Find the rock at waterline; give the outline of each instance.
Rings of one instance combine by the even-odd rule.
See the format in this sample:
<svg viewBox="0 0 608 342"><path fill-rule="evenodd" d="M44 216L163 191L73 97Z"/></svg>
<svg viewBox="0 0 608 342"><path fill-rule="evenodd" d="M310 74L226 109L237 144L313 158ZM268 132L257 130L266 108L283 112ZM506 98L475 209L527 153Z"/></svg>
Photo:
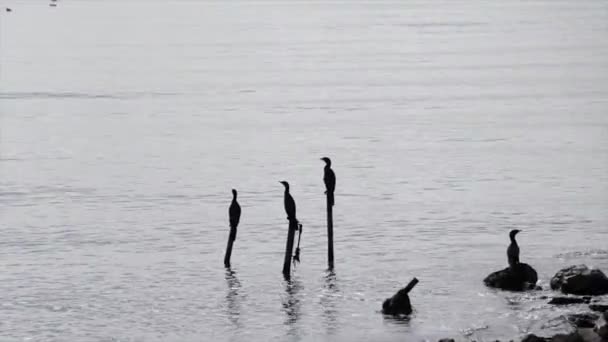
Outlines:
<svg viewBox="0 0 608 342"><path fill-rule="evenodd" d="M558 334L551 337L550 338L540 337L532 334L525 337L521 342L587 342L577 333L579 332L575 332L570 334Z"/></svg>
<svg viewBox="0 0 608 342"><path fill-rule="evenodd" d="M398 292L392 297L387 299L383 302L382 309L382 314L393 315L408 315L412 313L412 309L410 300L408 294L401 294Z"/></svg>
<svg viewBox="0 0 608 342"><path fill-rule="evenodd" d="M605 342L598 334L593 331L593 329L587 328L580 328L576 330L578 334L581 337L584 342Z"/></svg>
<svg viewBox="0 0 608 342"><path fill-rule="evenodd" d="M604 324L604 325L596 327L595 333L601 338L606 341L608 341L608 324Z"/></svg>
<svg viewBox="0 0 608 342"><path fill-rule="evenodd" d="M512 267L508 267L502 270L494 272L487 276L484 280L485 285L490 287L513 291L521 291L534 289L538 278L537 272L529 265L524 263L519 263Z"/></svg>
<svg viewBox="0 0 608 342"><path fill-rule="evenodd" d="M608 305L598 304L592 304L588 307L593 311L600 312L604 312L604 313L608 312Z"/></svg>
<svg viewBox="0 0 608 342"><path fill-rule="evenodd" d="M603 319L601 319L596 322L596 326L594 328L594 332L599 336L605 340L608 341L608 311L603 312Z"/></svg>
<svg viewBox="0 0 608 342"><path fill-rule="evenodd" d="M551 340L549 338L539 337L533 334L530 334L523 338L521 342L546 342Z"/></svg>
<svg viewBox="0 0 608 342"><path fill-rule="evenodd" d="M595 326L595 322L599 319L599 315L591 313L579 313L577 314L571 314L567 316L568 321L575 326L579 328L592 328Z"/></svg>
<svg viewBox="0 0 608 342"><path fill-rule="evenodd" d="M557 305L561 305L580 304L589 304L591 300L591 297L553 297L548 303L548 304Z"/></svg>
<svg viewBox="0 0 608 342"><path fill-rule="evenodd" d="M559 271L551 280L550 285L553 290L560 290L565 293L580 295L601 295L608 294L608 278L600 269L591 269L584 265L574 265Z"/></svg>
<svg viewBox="0 0 608 342"><path fill-rule="evenodd" d="M450 338L444 338L438 341L439 342L455 342L455 340Z"/></svg>
<svg viewBox="0 0 608 342"><path fill-rule="evenodd" d="M550 337L539 337L535 335L531 334L526 336L521 342L604 342L592 329L582 328L568 334L557 334Z"/></svg>

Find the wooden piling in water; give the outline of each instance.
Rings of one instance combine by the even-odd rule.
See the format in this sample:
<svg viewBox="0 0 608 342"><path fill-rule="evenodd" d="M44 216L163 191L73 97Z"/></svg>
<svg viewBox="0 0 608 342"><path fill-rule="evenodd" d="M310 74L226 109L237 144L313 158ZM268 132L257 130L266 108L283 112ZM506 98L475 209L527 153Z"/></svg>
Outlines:
<svg viewBox="0 0 608 342"><path fill-rule="evenodd" d="M288 234L286 244L285 256L284 257L283 274L285 279L288 280L290 279L291 271L291 264L295 237L295 233L298 228L298 223L296 219L290 219L289 222Z"/></svg>
<svg viewBox="0 0 608 342"><path fill-rule="evenodd" d="M331 196L334 196L328 192L326 197L327 199L327 225L328 247L328 269L333 271L334 267L334 257L333 234L333 203L331 203Z"/></svg>
<svg viewBox="0 0 608 342"><path fill-rule="evenodd" d="M234 242L236 238L236 235L237 231L236 226L230 228L230 233L225 254L224 263L225 268L230 268L231 266L230 262L233 245Z"/></svg>
<svg viewBox="0 0 608 342"><path fill-rule="evenodd" d="M415 285L419 282L417 278L414 277L403 290L405 294L407 294L413 289Z"/></svg>

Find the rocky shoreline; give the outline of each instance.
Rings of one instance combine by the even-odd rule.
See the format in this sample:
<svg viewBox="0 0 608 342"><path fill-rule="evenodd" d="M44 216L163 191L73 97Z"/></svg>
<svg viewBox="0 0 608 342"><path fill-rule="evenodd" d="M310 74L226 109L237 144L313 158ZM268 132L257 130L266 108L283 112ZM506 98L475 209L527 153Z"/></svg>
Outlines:
<svg viewBox="0 0 608 342"><path fill-rule="evenodd" d="M529 334L519 341L524 342L608 342L608 309L608 305L604 304L592 304L588 307L594 312L572 314L567 316L568 320L572 326L572 332L563 334L556 334L552 336L538 336L534 334ZM437 342L454 342L457 340L450 338L443 338ZM597 313L598 309L603 309L601 313ZM515 342L515 340L503 341L506 342ZM493 342L503 342L498 339Z"/></svg>
<svg viewBox="0 0 608 342"><path fill-rule="evenodd" d="M590 268L585 265L575 265L560 270L551 279L550 286L553 291L560 291L563 295L557 295L550 299L547 304L558 306L579 305L583 304L588 306L589 311L585 312L570 313L565 316L572 329L569 333L550 336L538 336L531 334L524 337L520 342L608 342L608 303L599 302L595 297L608 294L608 277L599 269ZM484 279L484 283L489 287L512 291L523 291L538 290L536 271L530 266L524 263L498 271L494 272ZM392 297L384 300L382 313L390 315L409 315L412 311L412 306L408 293L418 280L414 278L415 282L411 282L407 287L399 291ZM451 338L444 338L438 342L456 342Z"/></svg>

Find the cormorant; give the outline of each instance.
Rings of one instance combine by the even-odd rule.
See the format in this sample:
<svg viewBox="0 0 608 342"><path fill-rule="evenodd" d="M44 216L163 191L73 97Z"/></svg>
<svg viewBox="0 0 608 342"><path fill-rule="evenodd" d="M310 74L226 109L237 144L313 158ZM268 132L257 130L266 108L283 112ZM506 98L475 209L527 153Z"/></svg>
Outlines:
<svg viewBox="0 0 608 342"><path fill-rule="evenodd" d="M335 174L331 168L331 160L326 157L321 158L326 164L324 168L324 175L323 179L326 187L326 194L328 194L329 201L329 205L332 206L334 205L334 195L336 180Z"/></svg>
<svg viewBox="0 0 608 342"><path fill-rule="evenodd" d="M287 219L291 221L296 219L296 207L295 202L292 196L290 195L289 190L289 186L288 182L284 181L279 182L284 185L285 189L284 196L284 205L287 216Z"/></svg>
<svg viewBox="0 0 608 342"><path fill-rule="evenodd" d="M237 201L237 191L234 189L232 189L233 198L229 210L229 218L231 230L236 230L237 226L238 226L241 214L241 208L238 202ZM234 235L233 240L237 237L235 236Z"/></svg>
<svg viewBox="0 0 608 342"><path fill-rule="evenodd" d="M509 234L511 242L507 250L508 262L510 267L514 267L512 266L519 264L519 258L520 250L518 245L515 239L515 237L520 231L521 230L513 229L515 230L511 230Z"/></svg>

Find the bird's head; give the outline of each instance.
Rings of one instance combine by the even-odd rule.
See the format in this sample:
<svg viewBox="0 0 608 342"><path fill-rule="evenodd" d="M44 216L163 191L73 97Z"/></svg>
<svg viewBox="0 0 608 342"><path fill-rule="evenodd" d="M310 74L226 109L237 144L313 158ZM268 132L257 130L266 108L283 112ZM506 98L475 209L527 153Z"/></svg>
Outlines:
<svg viewBox="0 0 608 342"><path fill-rule="evenodd" d="M331 166L331 161L328 157L319 158L321 159L321 160L325 162L327 166Z"/></svg>
<svg viewBox="0 0 608 342"><path fill-rule="evenodd" d="M238 197L237 196L237 190L236 189L232 189L232 193L234 198Z"/></svg>
<svg viewBox="0 0 608 342"><path fill-rule="evenodd" d="M281 185L282 183L283 185L287 191L288 189L289 191L289 183L286 181L280 181Z"/></svg>
<svg viewBox="0 0 608 342"><path fill-rule="evenodd" d="M521 232L521 230L515 229L510 231L509 235L511 239L514 239L516 235L520 232Z"/></svg>

